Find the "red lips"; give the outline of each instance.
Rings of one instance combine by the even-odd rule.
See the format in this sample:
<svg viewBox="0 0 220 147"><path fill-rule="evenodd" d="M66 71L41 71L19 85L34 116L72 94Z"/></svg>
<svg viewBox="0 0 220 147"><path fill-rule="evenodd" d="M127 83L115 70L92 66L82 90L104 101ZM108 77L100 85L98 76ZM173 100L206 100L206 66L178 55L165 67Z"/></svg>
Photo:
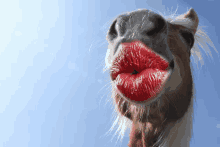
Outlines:
<svg viewBox="0 0 220 147"><path fill-rule="evenodd" d="M111 69L111 75L113 79L116 84L118 90L126 97L132 100L139 101L144 101L152 97L156 96L157 93L160 92L162 84L168 72L166 69L168 67L169 63L154 52L148 47L139 41L135 41L128 43L121 43L122 47L119 51L118 55L114 60Z"/></svg>

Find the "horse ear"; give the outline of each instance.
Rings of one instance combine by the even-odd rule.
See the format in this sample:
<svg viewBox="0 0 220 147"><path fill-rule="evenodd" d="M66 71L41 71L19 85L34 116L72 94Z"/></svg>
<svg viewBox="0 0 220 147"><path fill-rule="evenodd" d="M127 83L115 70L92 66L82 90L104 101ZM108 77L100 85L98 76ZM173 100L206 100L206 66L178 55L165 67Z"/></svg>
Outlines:
<svg viewBox="0 0 220 147"><path fill-rule="evenodd" d="M185 14L181 15L177 17L176 18L176 19L171 23L176 24L182 25L192 30L195 36L195 34L198 26L199 20L199 19L197 14L193 8L192 8Z"/></svg>
<svg viewBox="0 0 220 147"><path fill-rule="evenodd" d="M194 35L196 31L198 26L199 20L198 16L194 9L192 7L187 13L185 16L185 18L189 18L193 23L192 26L190 26L194 33Z"/></svg>

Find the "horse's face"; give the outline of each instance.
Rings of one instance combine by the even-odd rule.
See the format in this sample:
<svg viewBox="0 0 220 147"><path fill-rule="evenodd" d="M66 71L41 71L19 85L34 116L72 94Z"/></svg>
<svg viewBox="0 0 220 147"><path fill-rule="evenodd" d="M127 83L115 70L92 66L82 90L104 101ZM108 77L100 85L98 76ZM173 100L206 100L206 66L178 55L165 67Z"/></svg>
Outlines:
<svg viewBox="0 0 220 147"><path fill-rule="evenodd" d="M190 51L194 43L194 35L198 26L198 18L194 10L190 9L188 13L179 17L174 21L166 21L163 17L148 10L139 10L123 15L118 16L112 24L107 35L107 39L109 43L110 52L107 61L110 66L110 74L112 81L114 95L113 96L117 105L117 108L120 113L133 121L133 128L130 133L135 134L135 138L131 136L130 146L137 145L138 141L143 143L141 138L148 142L148 145L151 145L157 141L159 136L169 124L173 123L182 118L185 113L186 113L191 101L192 95L192 78L190 66ZM141 129L146 123L148 127ZM143 137L143 131L145 135Z"/></svg>

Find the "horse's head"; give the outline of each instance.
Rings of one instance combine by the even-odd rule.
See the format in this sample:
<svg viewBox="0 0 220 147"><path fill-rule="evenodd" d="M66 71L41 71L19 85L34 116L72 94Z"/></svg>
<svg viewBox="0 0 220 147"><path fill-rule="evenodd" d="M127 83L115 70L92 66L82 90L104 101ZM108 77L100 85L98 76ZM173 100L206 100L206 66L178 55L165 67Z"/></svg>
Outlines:
<svg viewBox="0 0 220 147"><path fill-rule="evenodd" d="M191 9L185 14L178 17L174 20L170 21L165 19L161 16L149 10L140 10L118 16L113 22L107 35L107 39L109 43L109 48L106 63L110 65L110 73L113 89L113 96L117 110L120 114L131 120L132 124L130 136L130 146L151 146L154 144L160 144L166 136L165 130L170 126L181 120L186 113L191 103L193 88L192 76L190 66L190 61L191 49L194 44L194 38L198 25L198 17L195 11Z"/></svg>

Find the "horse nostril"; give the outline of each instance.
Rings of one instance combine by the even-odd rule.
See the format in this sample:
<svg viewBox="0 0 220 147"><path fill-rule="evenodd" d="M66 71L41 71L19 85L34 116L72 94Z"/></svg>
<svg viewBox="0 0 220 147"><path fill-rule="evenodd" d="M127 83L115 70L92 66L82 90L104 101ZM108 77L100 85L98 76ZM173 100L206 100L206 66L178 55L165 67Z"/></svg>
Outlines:
<svg viewBox="0 0 220 147"><path fill-rule="evenodd" d="M117 20L115 20L111 26L108 33L108 37L111 41L112 40L117 37L118 33L117 35L116 24Z"/></svg>
<svg viewBox="0 0 220 147"><path fill-rule="evenodd" d="M129 19L130 18L126 15L122 15L118 17L112 24L109 30L108 34L108 38L111 40L112 40L119 36L123 36L125 34L126 30L126 23Z"/></svg>
<svg viewBox="0 0 220 147"><path fill-rule="evenodd" d="M154 25L154 27L149 29L149 30L144 31L144 35L145 34L148 36L153 36L153 35L158 33L163 29L166 24L165 20L159 16L153 16L150 18L149 19Z"/></svg>

